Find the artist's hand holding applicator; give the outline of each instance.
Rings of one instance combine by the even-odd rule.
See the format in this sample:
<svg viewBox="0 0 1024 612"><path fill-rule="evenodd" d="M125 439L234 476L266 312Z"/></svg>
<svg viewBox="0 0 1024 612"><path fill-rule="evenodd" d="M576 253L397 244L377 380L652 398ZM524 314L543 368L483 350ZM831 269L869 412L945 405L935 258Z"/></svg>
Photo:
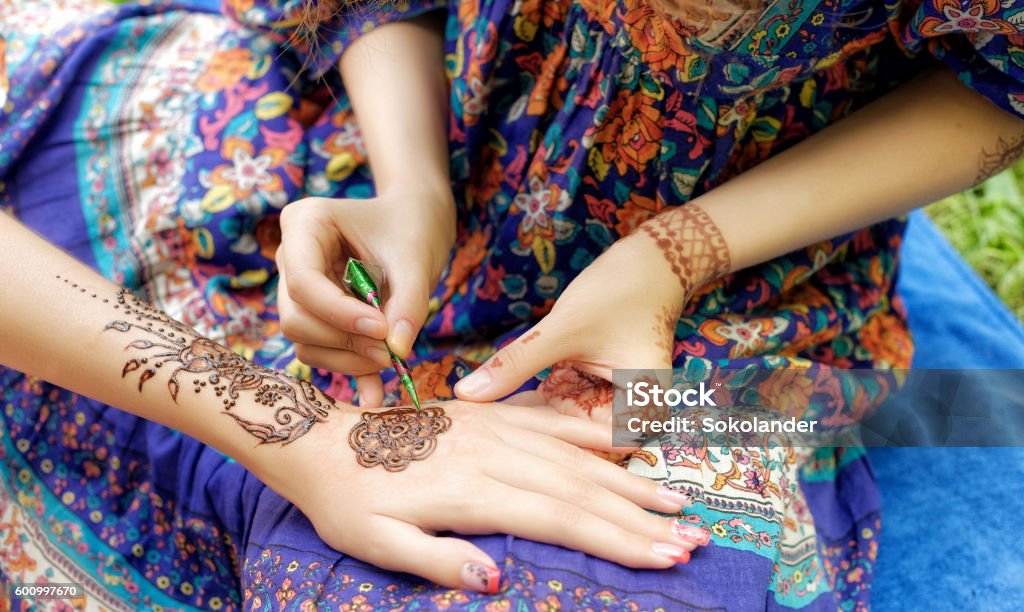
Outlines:
<svg viewBox="0 0 1024 612"><path fill-rule="evenodd" d="M454 207L449 203L426 204L421 198L396 198L386 196L365 200L310 198L287 206L282 217L282 245L276 257L280 274L278 303L283 334L296 344L297 357L307 365L357 376L360 406L377 407L383 398L378 372L392 366L387 347L403 358L407 357L413 342L427 316L428 299L448 259L454 227ZM349 257L371 262L382 269L387 283L382 288L383 314L344 290L342 282ZM449 219L442 211L451 210Z"/></svg>
<svg viewBox="0 0 1024 612"><path fill-rule="evenodd" d="M378 407L383 395L378 371L392 366L383 341L400 357L405 359L428 313L428 298L448 260L455 235L455 208L450 186L446 128L447 92L443 69L443 40L440 16L431 14L416 19L390 24L360 38L341 56L340 69L370 163L378 196L367 200L311 198L287 205L282 213L282 244L277 256L280 274L279 307L283 334L295 343L298 359L308 365L356 376L361 406ZM343 290L342 279L349 256L379 267L383 272L383 314Z"/></svg>

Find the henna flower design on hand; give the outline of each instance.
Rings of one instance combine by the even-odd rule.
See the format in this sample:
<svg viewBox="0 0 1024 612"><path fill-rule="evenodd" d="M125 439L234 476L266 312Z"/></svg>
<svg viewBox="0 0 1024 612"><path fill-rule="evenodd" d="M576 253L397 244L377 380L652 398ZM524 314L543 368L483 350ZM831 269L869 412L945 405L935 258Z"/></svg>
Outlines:
<svg viewBox="0 0 1024 612"><path fill-rule="evenodd" d="M411 408L398 408L380 412L364 412L361 419L352 429L349 436L349 444L356 453L358 463L367 469L381 464L388 472L402 471L413 461L425 459L435 450L437 442L437 436L447 431L452 422L441 407L434 406L418 410Z"/></svg>

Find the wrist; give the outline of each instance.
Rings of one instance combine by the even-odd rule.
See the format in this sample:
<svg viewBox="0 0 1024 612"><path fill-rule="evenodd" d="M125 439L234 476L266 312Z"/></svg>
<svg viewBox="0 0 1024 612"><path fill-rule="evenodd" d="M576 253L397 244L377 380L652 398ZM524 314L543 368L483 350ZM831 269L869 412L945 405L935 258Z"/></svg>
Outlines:
<svg viewBox="0 0 1024 612"><path fill-rule="evenodd" d="M642 224L629 237L646 243L657 251L663 264L677 280L684 294L688 297L696 289L729 273L732 267L728 244L712 217L702 208L694 203L665 210Z"/></svg>

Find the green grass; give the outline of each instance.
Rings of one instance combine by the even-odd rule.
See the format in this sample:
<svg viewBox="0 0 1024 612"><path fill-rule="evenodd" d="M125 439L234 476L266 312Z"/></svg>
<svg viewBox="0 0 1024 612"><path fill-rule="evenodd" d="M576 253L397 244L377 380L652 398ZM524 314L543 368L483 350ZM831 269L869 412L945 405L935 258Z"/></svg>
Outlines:
<svg viewBox="0 0 1024 612"><path fill-rule="evenodd" d="M1024 321L1024 190L1024 162L972 189L940 201L926 208L928 214L960 253L1020 319Z"/></svg>

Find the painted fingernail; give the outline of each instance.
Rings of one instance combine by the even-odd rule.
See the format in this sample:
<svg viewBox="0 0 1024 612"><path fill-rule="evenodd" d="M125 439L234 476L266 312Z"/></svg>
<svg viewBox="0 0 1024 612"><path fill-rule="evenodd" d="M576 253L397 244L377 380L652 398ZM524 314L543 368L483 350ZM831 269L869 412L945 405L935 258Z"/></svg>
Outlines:
<svg viewBox="0 0 1024 612"><path fill-rule="evenodd" d="M383 348L372 346L367 348L365 353L367 357L371 359L375 362L386 366L390 365L390 358L387 352Z"/></svg>
<svg viewBox="0 0 1024 612"><path fill-rule="evenodd" d="M657 494L663 501L677 505L681 507L692 504L693 500L689 495L684 492L674 488L663 485L657 489Z"/></svg>
<svg viewBox="0 0 1024 612"><path fill-rule="evenodd" d="M487 566L477 562L468 562L462 566L461 575L461 581L465 588L483 593L494 594L498 592L500 581L500 572L497 568Z"/></svg>
<svg viewBox="0 0 1024 612"><path fill-rule="evenodd" d="M673 532L679 537L703 546L708 544L710 540L710 533L706 530L696 527L675 522L672 526Z"/></svg>
<svg viewBox="0 0 1024 612"><path fill-rule="evenodd" d="M412 325L407 319L399 319L392 327L391 332L387 340L392 349L403 354L408 352L415 339Z"/></svg>
<svg viewBox="0 0 1024 612"><path fill-rule="evenodd" d="M690 553L682 548L671 544L661 543L655 543L652 547L652 551L656 554L673 560L679 563L687 563L690 558Z"/></svg>
<svg viewBox="0 0 1024 612"><path fill-rule="evenodd" d="M475 395L483 392L491 382L491 374L485 369L480 369L459 381L455 388L456 392L468 395Z"/></svg>
<svg viewBox="0 0 1024 612"><path fill-rule="evenodd" d="M354 326L355 331L359 334L375 337L384 331L383 323L375 319L367 317L363 317L356 320Z"/></svg>

